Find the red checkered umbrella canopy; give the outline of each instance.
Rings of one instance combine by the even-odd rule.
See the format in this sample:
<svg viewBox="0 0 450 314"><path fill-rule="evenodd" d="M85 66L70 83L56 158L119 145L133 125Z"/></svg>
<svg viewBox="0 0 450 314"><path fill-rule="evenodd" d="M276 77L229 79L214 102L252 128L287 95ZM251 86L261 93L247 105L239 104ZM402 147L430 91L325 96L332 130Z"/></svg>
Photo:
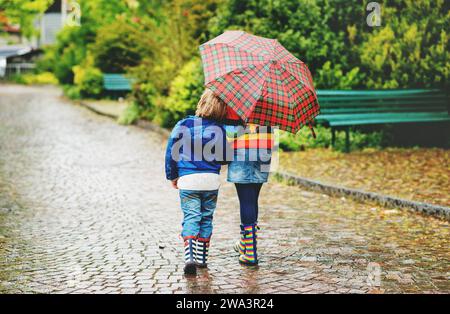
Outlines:
<svg viewBox="0 0 450 314"><path fill-rule="evenodd" d="M201 45L200 49L205 77L205 86L209 88L237 113L246 122L261 125L278 126L284 130L295 133L304 125L310 124L319 111L319 106L310 71L305 64L290 53L276 40L256 36L240 31L227 31L219 36Z"/></svg>

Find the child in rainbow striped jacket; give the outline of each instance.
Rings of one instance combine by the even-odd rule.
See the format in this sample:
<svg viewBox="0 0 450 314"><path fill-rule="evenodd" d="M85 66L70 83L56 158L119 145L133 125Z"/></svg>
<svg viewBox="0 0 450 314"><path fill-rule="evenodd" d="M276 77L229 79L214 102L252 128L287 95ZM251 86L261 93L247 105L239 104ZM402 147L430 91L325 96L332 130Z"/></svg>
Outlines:
<svg viewBox="0 0 450 314"><path fill-rule="evenodd" d="M228 172L227 181L235 184L236 189L240 205L241 229L241 236L234 248L239 254L239 262L244 265L254 266L258 264L257 245L257 236L259 228L258 223L258 201L261 189L264 183L268 180L274 145L274 130L272 127L249 124L245 125L238 115L228 106L225 124L225 128L227 132L227 137L233 151L233 156L228 166Z"/></svg>

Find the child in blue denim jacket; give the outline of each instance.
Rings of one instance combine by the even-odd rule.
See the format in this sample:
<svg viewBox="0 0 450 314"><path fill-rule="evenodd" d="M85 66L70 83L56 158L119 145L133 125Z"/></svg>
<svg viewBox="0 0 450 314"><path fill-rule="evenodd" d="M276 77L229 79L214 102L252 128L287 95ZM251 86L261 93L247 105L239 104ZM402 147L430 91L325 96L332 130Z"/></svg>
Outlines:
<svg viewBox="0 0 450 314"><path fill-rule="evenodd" d="M190 116L178 122L172 132L167 145L165 163L166 178L172 182L173 187L180 190L181 207L184 215L181 234L184 240L185 274L196 274L196 267L206 267L209 247L213 227L212 222L217 200L220 181L219 176L221 165L226 163L228 150L228 145L224 128L221 122L226 116L226 105L208 89L206 89L198 104L195 116Z"/></svg>

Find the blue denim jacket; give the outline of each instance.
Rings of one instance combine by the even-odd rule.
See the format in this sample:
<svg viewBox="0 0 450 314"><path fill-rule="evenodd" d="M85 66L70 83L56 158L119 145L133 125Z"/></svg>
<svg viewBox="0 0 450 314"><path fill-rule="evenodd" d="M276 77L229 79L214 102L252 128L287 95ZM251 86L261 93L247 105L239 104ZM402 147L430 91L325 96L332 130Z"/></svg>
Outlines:
<svg viewBox="0 0 450 314"><path fill-rule="evenodd" d="M165 170L167 179L172 180L185 175L196 173L215 173L219 174L222 164L226 164L226 152L229 151L224 128L223 125L216 121L189 115L188 117L178 122L172 131L167 146L165 158ZM214 143L217 143L218 150L212 149L212 160L206 160L202 153L207 143L209 147L214 146ZM173 152L178 154L178 160L173 159ZM201 152L194 149L196 143Z"/></svg>

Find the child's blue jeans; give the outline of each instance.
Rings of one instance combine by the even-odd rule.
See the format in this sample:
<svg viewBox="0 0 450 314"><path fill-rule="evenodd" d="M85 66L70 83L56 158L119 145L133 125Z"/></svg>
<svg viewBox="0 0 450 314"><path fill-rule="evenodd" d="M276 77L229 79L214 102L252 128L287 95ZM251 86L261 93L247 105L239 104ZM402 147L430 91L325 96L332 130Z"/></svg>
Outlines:
<svg viewBox="0 0 450 314"><path fill-rule="evenodd" d="M211 236L213 228L212 221L217 202L218 190L207 191L180 190L181 207L184 215L183 223L182 224L183 228L181 233L182 237L193 236L197 236L200 238L204 238L209 239Z"/></svg>

